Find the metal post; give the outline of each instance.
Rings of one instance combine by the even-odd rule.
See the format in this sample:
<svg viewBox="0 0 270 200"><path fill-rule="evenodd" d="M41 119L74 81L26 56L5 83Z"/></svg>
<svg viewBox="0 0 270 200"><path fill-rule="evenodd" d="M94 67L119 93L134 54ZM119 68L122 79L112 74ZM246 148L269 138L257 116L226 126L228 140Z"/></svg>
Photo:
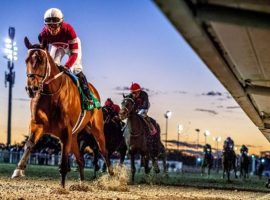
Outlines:
<svg viewBox="0 0 270 200"><path fill-rule="evenodd" d="M12 95L13 79L13 70L12 72L13 66L13 62L8 61L8 64L9 72L7 80L9 84L8 83L9 91L8 108L8 116L7 133L7 145L10 145L11 143L11 125L12 109Z"/></svg>
<svg viewBox="0 0 270 200"><path fill-rule="evenodd" d="M179 153L179 147L180 137L180 133L178 131L178 138L177 149Z"/></svg>
<svg viewBox="0 0 270 200"><path fill-rule="evenodd" d="M217 173L219 173L219 159L218 146L218 141L216 141L217 145Z"/></svg>
<svg viewBox="0 0 270 200"><path fill-rule="evenodd" d="M199 137L200 129L195 129L195 130L197 133L197 143L196 148L198 152L199 144Z"/></svg>
<svg viewBox="0 0 270 200"><path fill-rule="evenodd" d="M14 84L15 76L15 72L13 72L14 66L14 46L15 28L13 27L9 27L9 37L11 41L11 56L12 57L8 58L7 68L8 67L9 72L5 74L5 86L8 81L9 92L8 107L8 114L7 131L7 145L10 145L11 143L11 128L12 110L12 89Z"/></svg>
<svg viewBox="0 0 270 200"><path fill-rule="evenodd" d="M165 140L165 147L167 150L167 143L168 129L168 117L166 117L166 127Z"/></svg>

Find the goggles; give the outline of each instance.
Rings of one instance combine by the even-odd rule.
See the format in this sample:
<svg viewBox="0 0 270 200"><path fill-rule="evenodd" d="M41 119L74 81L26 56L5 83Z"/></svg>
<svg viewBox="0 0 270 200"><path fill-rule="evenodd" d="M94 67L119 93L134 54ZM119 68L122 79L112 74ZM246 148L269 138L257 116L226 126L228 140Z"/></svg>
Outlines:
<svg viewBox="0 0 270 200"><path fill-rule="evenodd" d="M50 18L46 18L44 21L45 24L58 24L62 22L62 19L61 19L57 17L48 17Z"/></svg>

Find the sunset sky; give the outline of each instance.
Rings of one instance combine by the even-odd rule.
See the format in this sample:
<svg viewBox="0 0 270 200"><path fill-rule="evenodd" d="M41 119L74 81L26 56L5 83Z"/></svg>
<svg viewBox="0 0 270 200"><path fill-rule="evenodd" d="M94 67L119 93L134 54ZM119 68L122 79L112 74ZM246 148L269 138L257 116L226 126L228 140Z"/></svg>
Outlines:
<svg viewBox="0 0 270 200"><path fill-rule="evenodd" d="M269 143L214 76L158 9L151 0L120 0L116 1L100 0L85 1L81 0L73 1L62 0L58 1L46 0L28 0L27 2L18 0L1 0L0 15L1 20L0 33L0 44L3 50L5 37L7 37L9 26L15 26L19 58L15 65L16 78L13 92L12 133L12 142L20 142L28 132L28 125L30 117L29 100L24 88L26 80L25 65L24 61L28 50L24 47L23 38L27 35L32 43L37 43L37 37L43 26L43 15L48 8L55 7L62 10L66 21L74 27L82 42L82 48L84 72L90 82L94 84L99 91L103 102L107 97L111 97L118 105L122 99L122 93L128 92L125 88L130 86L131 82L137 82L149 91L151 106L149 115L156 119L161 126L162 133L165 133L165 122L164 113L168 110L172 111L172 116L169 120L169 139L177 139L177 124L182 124L184 128L180 136L181 141L192 143L196 142L196 128L201 129L200 140L202 145L204 141L203 131L208 130L212 133L206 141L214 145L213 137L220 135L223 141L227 136L231 136L237 145L248 144L251 152L257 153L263 150L270 150ZM1 51L0 66L0 143L6 143L7 121L8 90L4 84L4 74L7 70L6 61L3 57L3 51Z"/></svg>

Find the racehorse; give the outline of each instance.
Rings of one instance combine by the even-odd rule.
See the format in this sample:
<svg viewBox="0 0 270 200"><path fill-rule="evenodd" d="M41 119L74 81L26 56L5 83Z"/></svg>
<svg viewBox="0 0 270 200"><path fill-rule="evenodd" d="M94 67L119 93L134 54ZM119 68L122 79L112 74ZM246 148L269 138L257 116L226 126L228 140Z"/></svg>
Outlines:
<svg viewBox="0 0 270 200"><path fill-rule="evenodd" d="M80 177L81 181L84 180L83 168L84 166L84 161L80 153L78 146L77 136L79 132L84 131L94 136L98 144L100 150L108 166L110 165L105 144L105 139L103 129L103 117L101 109L94 109L90 111L85 111L81 109L81 100L78 88L73 82L71 78L65 73L60 71L59 69L48 52L46 43L32 45L29 41L27 37L24 38L25 45L28 49L28 55L26 59L27 83L26 88L31 99L30 108L31 108L30 135L25 147L24 153L17 167L14 171L12 178L24 176L24 171L32 148L44 133L51 134L59 138L62 144L61 161L59 169L61 176L61 183L62 187L65 187L65 180L67 172L70 170L68 159L69 154L73 152L79 167ZM89 84L89 87L95 97L99 98L99 94L93 85ZM109 167L109 173L113 174L112 168Z"/></svg>
<svg viewBox="0 0 270 200"><path fill-rule="evenodd" d="M233 168L234 169L235 177L236 178L237 178L236 171L236 155L233 149L229 147L227 149L226 147L224 151L223 152L222 158L223 170L223 178L225 178L225 172L227 175L227 181L230 182L230 172Z"/></svg>
<svg viewBox="0 0 270 200"><path fill-rule="evenodd" d="M134 183L135 174L136 170L135 163L135 155L140 153L141 157L142 165L145 169L145 173L147 174L151 171L148 165L149 163L149 150L147 144L147 134L149 134L149 129L145 122L143 118L136 113L135 108L135 103L133 99L127 96L122 95L124 98L121 104L121 109L119 115L121 120L127 119L127 123L125 128L124 131L124 135L126 143L128 148L128 152L130 156L131 166L132 179L132 183Z"/></svg>
<svg viewBox="0 0 270 200"><path fill-rule="evenodd" d="M240 176L244 178L244 179L249 177L248 171L249 169L249 159L246 151L242 151L244 152L241 152L240 157Z"/></svg>
<svg viewBox="0 0 270 200"><path fill-rule="evenodd" d="M109 160L111 158L112 154L116 151L120 153L120 165L122 165L124 161L127 149L127 148L123 134L122 127L123 129L123 124L120 120L115 114L109 106L103 106L102 109L104 121L104 131L106 142L106 146L108 153ZM80 150L82 154L84 154L84 150L88 145L93 151L94 160L93 158L94 172L94 178L96 178L96 173L100 168L98 164L98 158L99 154L97 144L94 140L96 140L88 134L82 134L79 138ZM103 171L106 171L106 164L104 163L103 167Z"/></svg>
<svg viewBox="0 0 270 200"><path fill-rule="evenodd" d="M213 164L213 156L210 148L206 148L204 152L204 155L201 167L201 174L203 175L205 173L205 169L206 167L208 168L207 173L209 177L210 173L210 172L212 168Z"/></svg>

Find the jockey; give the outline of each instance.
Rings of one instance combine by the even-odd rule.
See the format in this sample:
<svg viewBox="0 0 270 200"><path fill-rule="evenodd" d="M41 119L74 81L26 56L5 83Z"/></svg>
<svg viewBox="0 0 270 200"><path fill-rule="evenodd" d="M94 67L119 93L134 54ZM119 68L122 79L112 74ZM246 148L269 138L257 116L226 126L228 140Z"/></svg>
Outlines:
<svg viewBox="0 0 270 200"><path fill-rule="evenodd" d="M228 138L224 141L223 149L224 147L224 151L226 149L229 149L234 151L234 142L230 137L226 137Z"/></svg>
<svg viewBox="0 0 270 200"><path fill-rule="evenodd" d="M150 104L149 100L148 95L145 91L142 90L140 85L137 83L132 83L130 87L130 95L133 99L135 103L135 107L137 111L138 114L143 117L144 120L148 126L150 130L151 134L153 134L154 135L157 131L153 124L151 123L150 119L147 115L148 109L149 111Z"/></svg>
<svg viewBox="0 0 270 200"><path fill-rule="evenodd" d="M211 145L209 144L205 144L203 147L203 152L206 153L212 153Z"/></svg>
<svg viewBox="0 0 270 200"><path fill-rule="evenodd" d="M116 104L114 104L114 102L110 99L112 98L108 98L105 102L104 106L105 106L111 109L111 111L113 111L115 116L116 115L117 115L117 117L120 111L120 107Z"/></svg>
<svg viewBox="0 0 270 200"><path fill-rule="evenodd" d="M50 54L53 59L58 66L63 70L68 70L72 69L72 71L79 79L80 84L82 87L83 91L86 96L89 103L93 104L92 96L88 87L88 82L85 76L82 71L82 64L81 59L82 55L81 50L81 42L72 26L64 21L63 13L59 9L55 8L50 8L45 12L44 17L44 23L45 25L42 30L38 37L40 42L45 41L49 44L51 44ZM61 65L61 61L65 54L69 56L64 66Z"/></svg>
<svg viewBox="0 0 270 200"><path fill-rule="evenodd" d="M150 106L149 97L148 99L148 94L144 91L143 91L138 83L132 83L132 86L131 84L130 89L131 95L135 102L136 109L138 114L144 117L148 116L147 115L148 110Z"/></svg>
<svg viewBox="0 0 270 200"><path fill-rule="evenodd" d="M243 144L240 150L240 153L244 153L244 152L248 153L248 148L244 145Z"/></svg>
<svg viewBox="0 0 270 200"><path fill-rule="evenodd" d="M111 98L108 98L105 102L104 106L108 108L109 108L110 111L112 115L110 116L112 116L112 120L114 120L116 122L121 122L120 117L119 119L120 106L119 106L112 101Z"/></svg>

